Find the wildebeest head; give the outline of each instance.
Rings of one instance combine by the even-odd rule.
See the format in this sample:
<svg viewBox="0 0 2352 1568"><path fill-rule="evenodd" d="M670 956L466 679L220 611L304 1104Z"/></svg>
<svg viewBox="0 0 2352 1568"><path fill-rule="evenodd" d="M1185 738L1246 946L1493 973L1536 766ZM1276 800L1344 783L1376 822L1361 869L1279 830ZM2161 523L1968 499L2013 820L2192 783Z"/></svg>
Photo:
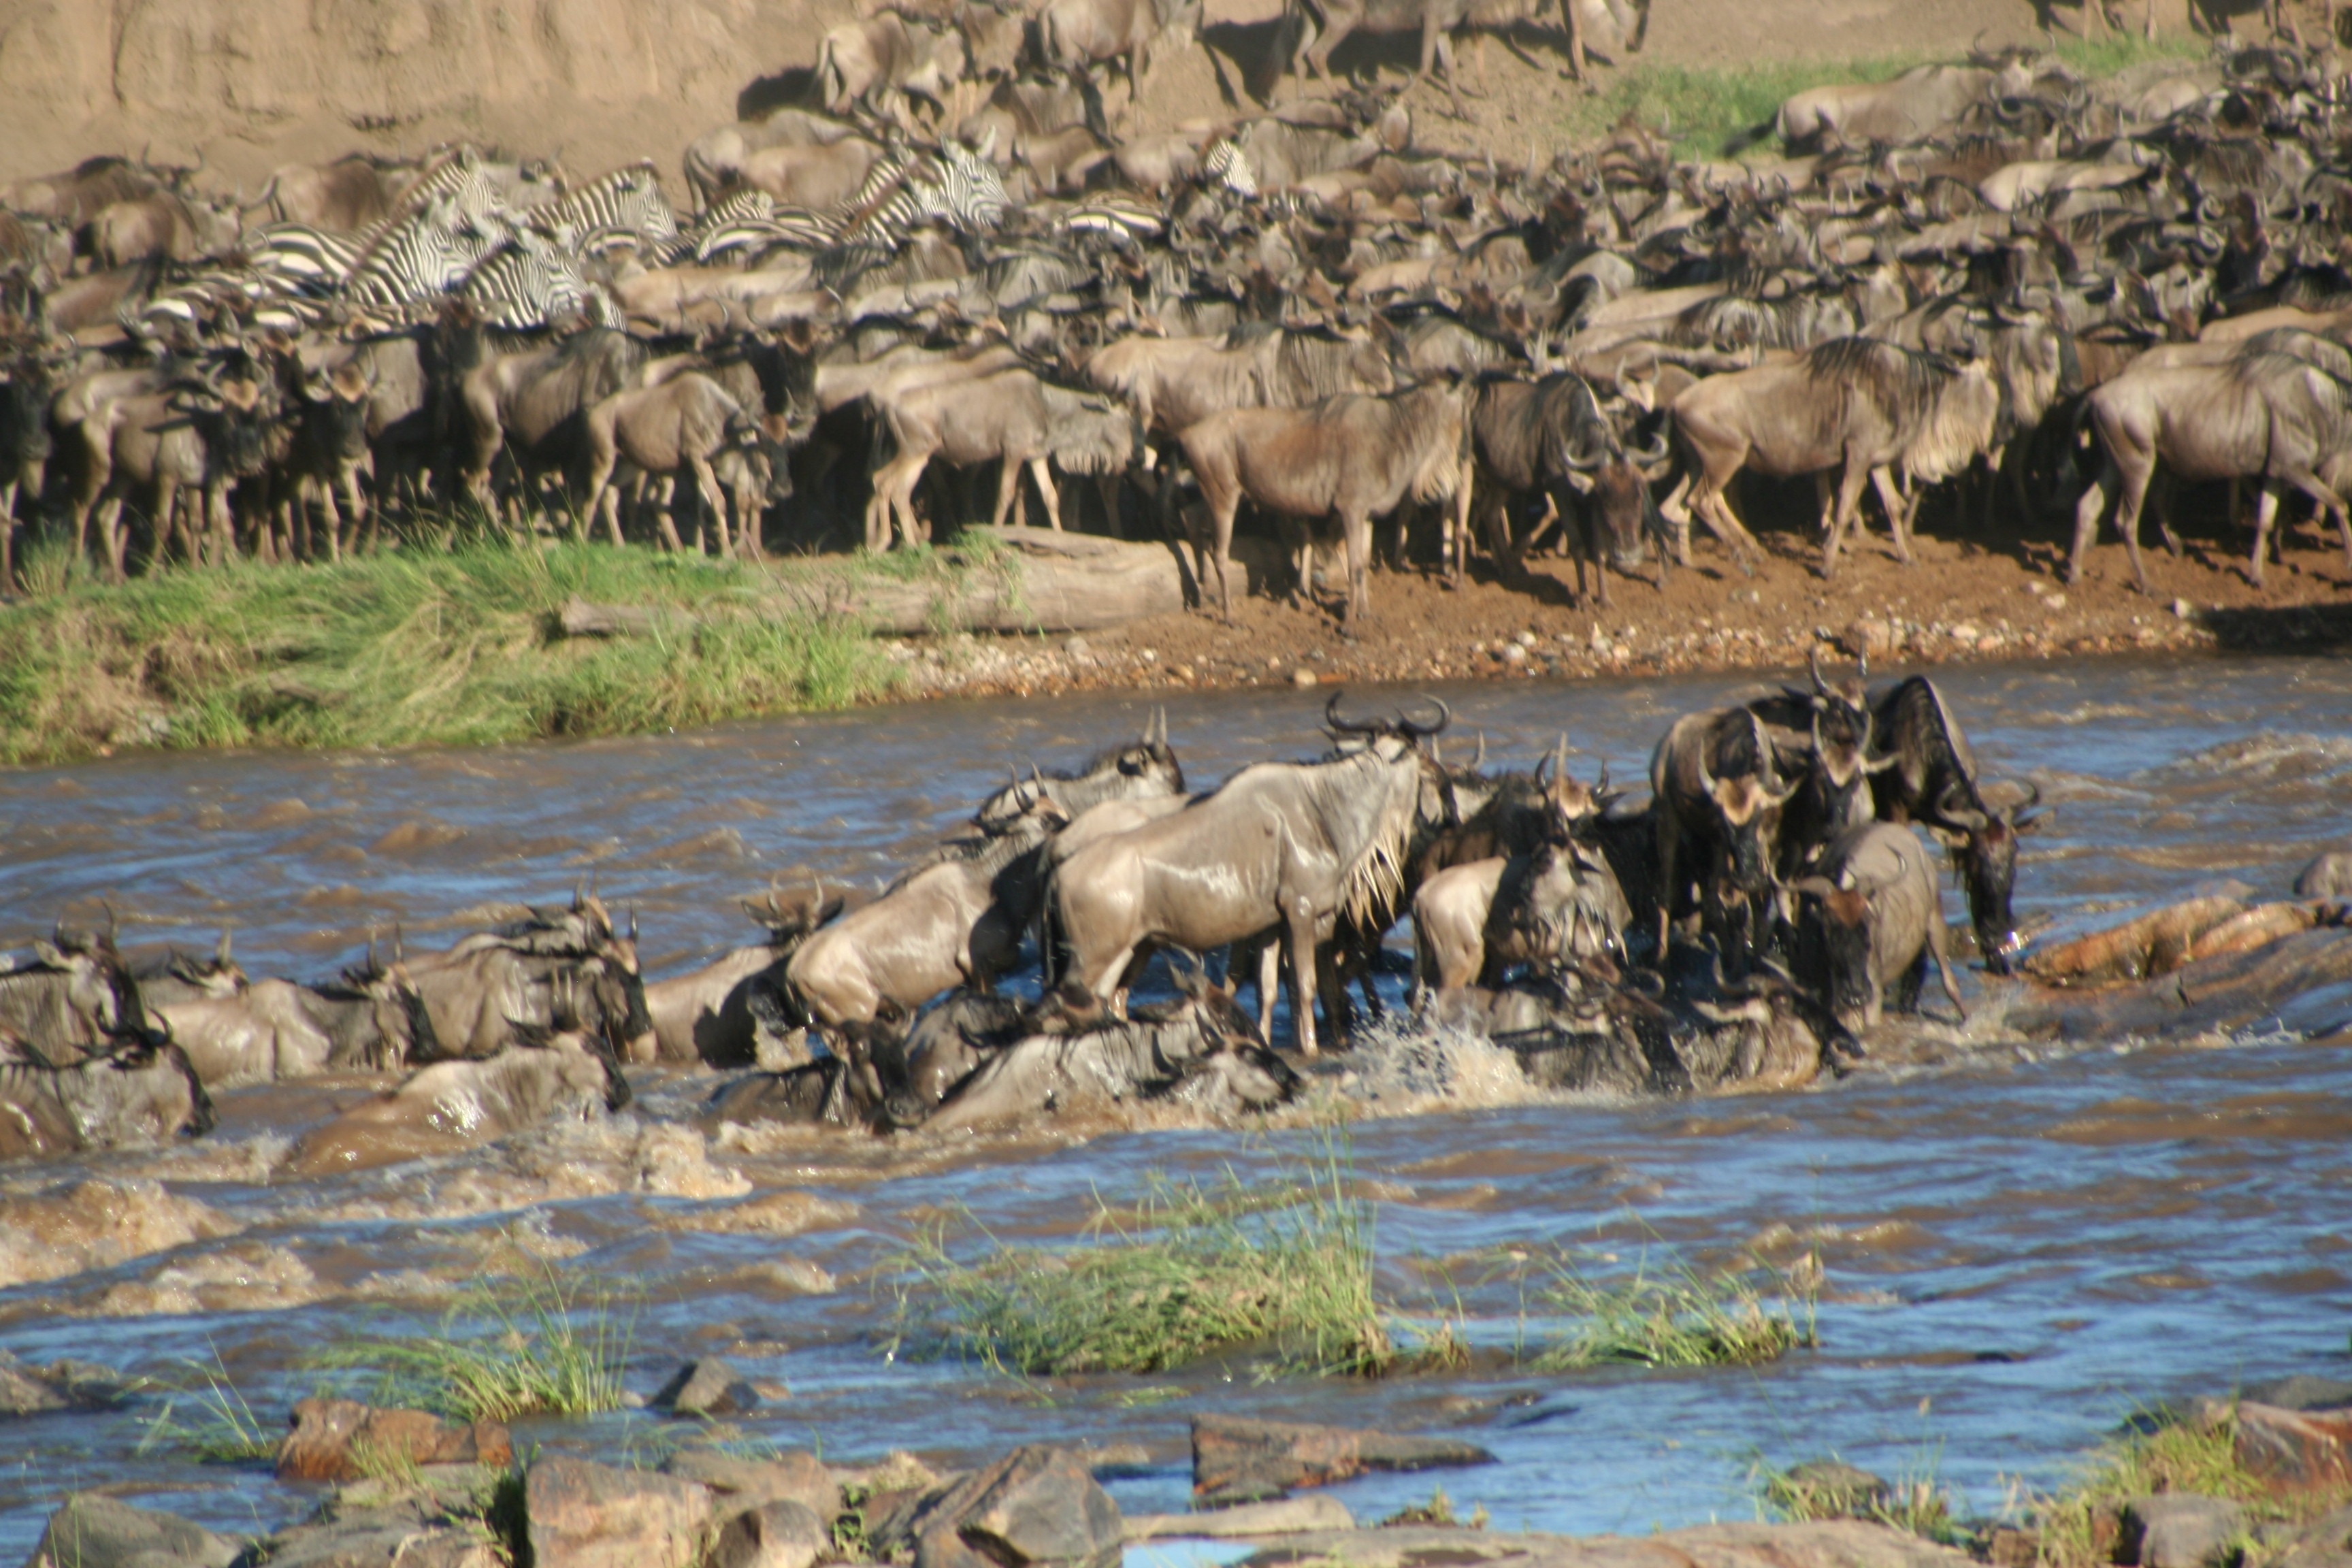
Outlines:
<svg viewBox="0 0 2352 1568"><path fill-rule="evenodd" d="M424 994L411 977L400 950L388 965L380 959L372 932L365 963L345 968L338 983L320 987L321 994L339 1000L365 1000L369 1005L369 1034L352 1064L377 1069L399 1069L411 1061L430 1061L443 1055Z"/></svg>
<svg viewBox="0 0 2352 1568"><path fill-rule="evenodd" d="M214 472L235 478L248 478L261 473L270 461L269 438L278 410L266 381L246 365L227 373L207 372L197 385L182 387L173 397L175 410L190 416L204 442L207 465Z"/></svg>
<svg viewBox="0 0 2352 1568"><path fill-rule="evenodd" d="M1833 880L1822 876L1809 876L1790 884L1791 889L1808 900L1809 928L1820 946L1827 981L1828 1005L1842 1026L1855 1034L1879 1021L1883 1001L1878 978L1872 973L1871 889L1858 885L1849 868Z"/></svg>
<svg viewBox="0 0 2352 1568"><path fill-rule="evenodd" d="M110 910L105 931L67 928L61 923L54 928L51 941L33 943L35 960L40 967L67 976L68 1005L77 1016L89 1020L100 1034L134 1033L146 1029L147 1020L136 980L116 946L114 920Z"/></svg>
<svg viewBox="0 0 2352 1568"><path fill-rule="evenodd" d="M102 1138L93 1138L99 1128L78 1128L86 1146L205 1135L217 1124L213 1102L186 1054L163 1033L142 1029L119 1037L113 1048L86 1066L85 1070L113 1075L116 1091L99 1098L113 1125ZM123 1136L131 1130L125 1123L147 1122L142 1135Z"/></svg>
<svg viewBox="0 0 2352 1568"><path fill-rule="evenodd" d="M1015 779L986 798L974 815L973 822L991 837L1001 834L1030 808L1033 795L1050 795L1071 817L1106 800L1155 798L1184 795L1185 787L1181 768L1167 739L1165 709L1157 710L1137 741L1101 752L1076 773L1045 775L1033 767L1030 780Z"/></svg>
<svg viewBox="0 0 2352 1568"><path fill-rule="evenodd" d="M773 886L759 899L742 900L741 908L749 918L768 930L770 946L785 951L793 950L813 932L838 916L845 906L845 892L837 890L828 894L820 878L805 891L788 891Z"/></svg>
<svg viewBox="0 0 2352 1568"><path fill-rule="evenodd" d="M369 454L367 417L373 389L373 379L355 363L347 362L328 374L306 374L301 382L306 426L320 454L338 465L356 464Z"/></svg>
<svg viewBox="0 0 2352 1568"><path fill-rule="evenodd" d="M2013 807L1976 810L1960 803L1958 785L1948 790L1937 809L1937 819L1953 826L1938 833L1949 848L1954 868L1965 889L1979 951L1990 973L2013 973L2015 953L2021 944L2012 914L2012 895L2020 837L2037 829L2042 818L2029 810L2040 800L2038 787L2029 784L2027 797Z"/></svg>
<svg viewBox="0 0 2352 1568"><path fill-rule="evenodd" d="M1710 769L1704 750L1698 760L1698 784L1722 820L1726 861L1724 871L1733 885L1748 893L1760 892L1769 885L1765 841L1777 823L1778 813L1794 796L1797 785L1775 791L1770 746L1759 718L1748 713L1752 739L1748 750L1740 754L1741 771L1718 777Z"/></svg>
<svg viewBox="0 0 2352 1568"><path fill-rule="evenodd" d="M37 355L26 354L0 364L0 485L22 476L27 488L38 494L45 465L52 452L53 440L47 411L52 390L52 380L47 364Z"/></svg>

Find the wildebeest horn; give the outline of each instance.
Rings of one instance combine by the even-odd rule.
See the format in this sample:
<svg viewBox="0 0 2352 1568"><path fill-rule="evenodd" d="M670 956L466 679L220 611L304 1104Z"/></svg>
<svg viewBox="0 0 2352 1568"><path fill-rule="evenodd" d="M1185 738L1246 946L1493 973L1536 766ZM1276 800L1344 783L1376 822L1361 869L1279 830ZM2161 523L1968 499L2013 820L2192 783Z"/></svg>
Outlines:
<svg viewBox="0 0 2352 1568"><path fill-rule="evenodd" d="M377 949L377 934L373 927L370 927L368 936L367 970L371 976L377 974L380 971Z"/></svg>
<svg viewBox="0 0 2352 1568"><path fill-rule="evenodd" d="M1819 647L1816 643L1809 653L1809 670L1815 693L1825 698L1830 695L1830 689L1821 670L1819 661Z"/></svg>
<svg viewBox="0 0 2352 1568"><path fill-rule="evenodd" d="M1869 676L1866 647L1857 657L1857 679L1866 682Z"/></svg>
<svg viewBox="0 0 2352 1568"><path fill-rule="evenodd" d="M1568 754L1567 738L1563 731L1558 735L1552 759L1553 773L1555 781L1565 775Z"/></svg>
<svg viewBox="0 0 2352 1568"><path fill-rule="evenodd" d="M1597 798L1607 795L1610 784L1608 765L1604 758L1600 766L1599 773L1594 788L1594 794Z"/></svg>
<svg viewBox="0 0 2352 1568"><path fill-rule="evenodd" d="M229 929L224 925L221 931L216 948L216 963L225 966L231 962L231 934Z"/></svg>
<svg viewBox="0 0 2352 1568"><path fill-rule="evenodd" d="M119 921L117 913L110 900L102 900L101 903L107 916L106 940L110 948L115 944L119 932Z"/></svg>
<svg viewBox="0 0 2352 1568"><path fill-rule="evenodd" d="M1439 698L1431 697L1426 700L1438 710L1439 717L1434 724L1425 725L1418 723L1401 714L1397 725L1399 733L1416 739L1433 737L1447 728L1451 720L1451 707Z"/></svg>
<svg viewBox="0 0 2352 1568"><path fill-rule="evenodd" d="M629 909L628 939L634 945L638 936L637 916L633 903Z"/></svg>
<svg viewBox="0 0 2352 1568"><path fill-rule="evenodd" d="M1475 772L1482 770L1486 763L1487 748L1486 736L1483 728L1477 734L1475 754L1469 767Z"/></svg>
<svg viewBox="0 0 2352 1568"><path fill-rule="evenodd" d="M404 964L404 940L401 924L396 921L394 933L394 964Z"/></svg>
<svg viewBox="0 0 2352 1568"><path fill-rule="evenodd" d="M1662 430L1652 447L1629 447L1626 451L1627 458L1637 465L1644 466L1664 460L1670 453L1670 440Z"/></svg>
<svg viewBox="0 0 2352 1568"><path fill-rule="evenodd" d="M1326 727L1335 734L1370 734L1381 732L1383 727L1379 721L1345 721L1339 716L1338 710L1344 693L1335 692L1327 703L1325 721Z"/></svg>
<svg viewBox="0 0 2352 1568"><path fill-rule="evenodd" d="M583 907L583 894L585 884L583 879L576 879L571 901L571 910L574 912L580 911Z"/></svg>
<svg viewBox="0 0 2352 1568"><path fill-rule="evenodd" d="M1983 812L1954 804L1954 795L1960 786L1957 781L1936 801L1936 815L1947 821L1969 831L1980 831L1989 824Z"/></svg>

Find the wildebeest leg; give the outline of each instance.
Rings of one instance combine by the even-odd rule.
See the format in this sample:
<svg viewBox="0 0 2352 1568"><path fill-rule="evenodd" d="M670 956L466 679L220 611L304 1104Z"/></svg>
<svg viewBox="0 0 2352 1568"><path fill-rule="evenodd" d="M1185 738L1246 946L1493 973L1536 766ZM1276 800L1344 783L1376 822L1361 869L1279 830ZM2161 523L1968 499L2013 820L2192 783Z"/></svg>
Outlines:
<svg viewBox="0 0 2352 1568"><path fill-rule="evenodd" d="M1833 574L1839 546L1843 534L1858 512L1861 489L1870 476L1850 453L1845 461L1840 482L1836 512L1824 550L1822 574L1825 580Z"/></svg>
<svg viewBox="0 0 2352 1568"><path fill-rule="evenodd" d="M734 549L729 528L727 502L708 455L695 454L689 458L703 508L711 518L718 537L719 555L722 558L732 558Z"/></svg>
<svg viewBox="0 0 2352 1568"><path fill-rule="evenodd" d="M1295 898L1286 914L1291 956L1294 1035L1301 1054L1311 1057L1318 1055L1314 1018L1318 970L1316 922L1311 907L1303 898Z"/></svg>
<svg viewBox="0 0 2352 1568"><path fill-rule="evenodd" d="M1346 631L1351 635L1370 620L1369 588L1369 565L1371 545L1371 529L1368 514L1341 517L1340 521L1348 579L1348 594L1345 621Z"/></svg>
<svg viewBox="0 0 2352 1568"><path fill-rule="evenodd" d="M1675 873L1679 832L1673 810L1662 803L1654 812L1654 835L1659 868L1657 946L1654 964L1662 974L1666 969L1669 952L1669 935L1675 892Z"/></svg>
<svg viewBox="0 0 2352 1568"><path fill-rule="evenodd" d="M1567 40L1567 53L1570 63L1567 74L1571 79L1584 80L1588 75L1588 63L1580 21L1575 10L1574 0L1560 0L1560 6Z"/></svg>
<svg viewBox="0 0 2352 1568"><path fill-rule="evenodd" d="M1049 524L1054 531L1063 531L1058 492L1051 479L1049 463L1044 456L1028 458L1028 467L1045 506Z"/></svg>
<svg viewBox="0 0 2352 1568"><path fill-rule="evenodd" d="M2139 517L2155 468L2153 460L2125 475L2116 517L2116 531L2122 536L2134 574L2142 593L2153 596L2153 590L2147 577L2139 546Z"/></svg>
<svg viewBox="0 0 2352 1568"><path fill-rule="evenodd" d="M1761 546L1744 527L1731 509L1724 487L1708 486L1702 496L1694 486L1695 510L1721 542L1726 544L1744 574L1753 575L1753 569L1748 561L1749 554L1761 555ZM1686 544L1682 552L1685 565L1688 564Z"/></svg>
<svg viewBox="0 0 2352 1568"><path fill-rule="evenodd" d="M1939 910L1931 910L1927 927L1926 952L1933 957L1938 970L1942 987L1954 1006L1961 1021L1965 1022L1968 1016L1948 954L1945 925Z"/></svg>
<svg viewBox="0 0 2352 1568"><path fill-rule="evenodd" d="M1238 489L1235 493L1214 510L1212 518L1213 557L1222 617L1228 625L1233 621L1230 590L1231 547L1235 512L1238 505Z"/></svg>
<svg viewBox="0 0 2352 1568"><path fill-rule="evenodd" d="M2160 537L2169 554L2178 560L2182 554L2181 542L2174 527L2173 510L2179 486L2170 474L2159 472L2151 481L2151 492L2155 499ZM2241 479L2233 476L2229 482L2227 514L2231 524L2235 524L2239 516Z"/></svg>
<svg viewBox="0 0 2352 1568"><path fill-rule="evenodd" d="M1871 479L1874 490L1889 520L1896 558L1906 565L1913 562L1909 543L1911 504L1898 494L1891 470L1885 465L1872 469ZM1858 535L1862 531L1862 523L1857 514L1856 525Z"/></svg>
<svg viewBox="0 0 2352 1568"><path fill-rule="evenodd" d="M2074 539L2066 580L2071 584L2080 580L2088 548L2095 535L2099 520L2108 502L2111 489L2117 485L2121 474L2113 458L2109 456L2104 462L2100 472L2078 502Z"/></svg>
<svg viewBox="0 0 2352 1568"><path fill-rule="evenodd" d="M1432 7L1424 16L1421 67L1415 77L1415 82L1426 78L1433 57L1443 72L1455 118L1464 121L1467 120L1456 78L1452 41L1440 25L1435 9Z"/></svg>

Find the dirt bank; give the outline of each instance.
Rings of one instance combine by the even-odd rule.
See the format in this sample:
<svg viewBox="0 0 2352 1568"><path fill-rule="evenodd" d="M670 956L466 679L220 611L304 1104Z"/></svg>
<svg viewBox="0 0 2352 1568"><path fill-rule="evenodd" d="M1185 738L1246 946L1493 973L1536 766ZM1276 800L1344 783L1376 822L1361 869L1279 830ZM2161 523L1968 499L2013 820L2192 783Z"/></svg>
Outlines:
<svg viewBox="0 0 2352 1568"><path fill-rule="evenodd" d="M1763 533L1769 557L1751 579L1706 541L1695 545L1695 570L1674 572L1663 596L1651 582L1612 578L1608 610L1574 604L1574 570L1567 561L1538 560L1530 584L1507 587L1484 572L1458 592L1423 574L1382 574L1373 579L1374 624L1351 640L1327 613L1256 597L1237 605L1234 626L1197 614L1152 617L1115 632L1073 637L908 640L891 648L916 693L1015 693L1117 686L1223 688L1261 684L1673 672L1801 667L1818 640L1870 648L1882 666L2168 649L2265 650L2339 646L2352 639L2351 581L2340 546L2306 527L2295 535L2262 590L2245 581L2243 558L2192 533L2178 561L2156 545L2147 556L2155 599L2135 591L2120 544L2100 544L2081 584L2064 585L2061 525L2037 522L1967 538L1920 537L1910 567L1893 561L1881 536L1822 582L1811 544L1793 531Z"/></svg>
<svg viewBox="0 0 2352 1568"><path fill-rule="evenodd" d="M278 164L362 149L410 153L453 137L476 137L530 153L559 153L574 171L591 172L650 156L674 178L682 145L701 132L800 89L824 30L853 16L854 0L677 0L656 6L593 0L0 0L0 181L44 173L103 152L205 165L211 184L253 195ZM2034 37L2033 12L2024 0L1950 0L1930 6L1888 0L1657 1L1645 62L1670 67L1938 52ZM1157 70L1132 132L1222 110L1222 88L1262 53L1272 0L1210 0L1206 51L1192 50ZM1503 47L1489 47L1495 92L1473 107L1474 123L1428 139L1522 156L1582 89L1558 79L1551 50L1538 44L1533 69ZM1405 59L1382 45L1349 46L1349 58ZM1427 89L1414 100L1433 123L1444 98Z"/></svg>

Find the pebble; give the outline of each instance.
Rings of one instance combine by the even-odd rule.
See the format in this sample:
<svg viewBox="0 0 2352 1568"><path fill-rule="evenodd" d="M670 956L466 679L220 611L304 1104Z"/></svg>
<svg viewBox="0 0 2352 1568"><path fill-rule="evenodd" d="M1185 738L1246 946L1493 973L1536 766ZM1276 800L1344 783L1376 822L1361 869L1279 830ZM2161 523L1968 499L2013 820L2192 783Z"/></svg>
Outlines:
<svg viewBox="0 0 2352 1568"><path fill-rule="evenodd" d="M2176 618L2186 620L2192 615L2192 605L2184 598L2176 597L2172 603L2171 609Z"/></svg>
<svg viewBox="0 0 2352 1568"><path fill-rule="evenodd" d="M2050 594L2043 600L2044 606L2053 611L2062 610L2066 606L2067 599L2063 594Z"/></svg>
<svg viewBox="0 0 2352 1568"><path fill-rule="evenodd" d="M1315 671L1301 666L1293 671L1291 679L1294 685L1300 688L1313 687L1318 684L1318 678Z"/></svg>
<svg viewBox="0 0 2352 1568"><path fill-rule="evenodd" d="M1516 642L1505 644L1500 653L1501 661L1507 667L1516 668L1525 665L1528 658L1527 647Z"/></svg>

